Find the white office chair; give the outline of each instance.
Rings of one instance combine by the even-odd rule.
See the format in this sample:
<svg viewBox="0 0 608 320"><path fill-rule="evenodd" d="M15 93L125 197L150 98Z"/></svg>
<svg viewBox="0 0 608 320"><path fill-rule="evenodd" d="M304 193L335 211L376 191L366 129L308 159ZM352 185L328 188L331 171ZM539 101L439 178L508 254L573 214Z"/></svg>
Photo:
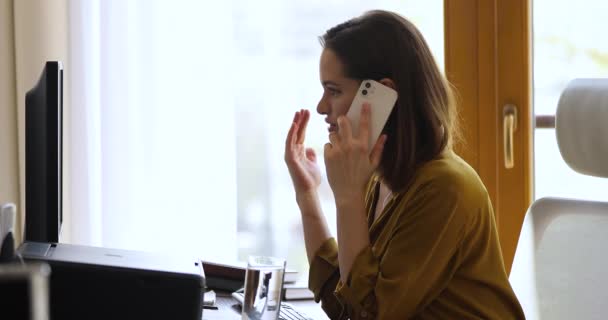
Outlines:
<svg viewBox="0 0 608 320"><path fill-rule="evenodd" d="M608 319L608 202L601 202L555 198L543 198L534 202L526 214L514 260L510 278L511 283L528 319L558 320L563 319ZM571 82L561 96L556 116L556 133L560 152L568 165L578 173L608 178L608 100L608 79L578 79ZM608 189L605 196L608 201Z"/></svg>

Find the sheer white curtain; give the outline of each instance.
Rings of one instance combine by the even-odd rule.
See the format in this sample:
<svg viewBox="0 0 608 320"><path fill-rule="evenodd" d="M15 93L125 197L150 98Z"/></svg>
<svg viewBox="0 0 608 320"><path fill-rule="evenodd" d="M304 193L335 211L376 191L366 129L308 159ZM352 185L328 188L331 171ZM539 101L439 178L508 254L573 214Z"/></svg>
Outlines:
<svg viewBox="0 0 608 320"><path fill-rule="evenodd" d="M67 241L105 246L168 251L178 247L189 252L200 252L200 256L227 259L237 257L244 259L249 255L273 255L287 258L289 266L305 274L308 266L303 239L300 214L295 202L292 184L283 161L284 141L295 110L302 108L314 110L323 90L319 83L318 66L321 47L317 39L327 28L374 8L383 8L403 13L421 26L440 62L443 58L442 1L386 0L329 1L315 0L283 1L279 0L179 1L161 0L99 1L71 0L70 5L71 66L66 68L72 78L71 142L72 196L72 236ZM320 154L327 139L327 127L322 115L314 115L307 131L307 144ZM324 178L320 190L322 205L330 226L335 228L335 207L330 188Z"/></svg>
<svg viewBox="0 0 608 320"><path fill-rule="evenodd" d="M71 237L66 242L151 251L179 252L211 259L236 259L236 177L235 112L231 82L235 74L232 66L233 38L225 36L233 26L230 1L216 1L212 6L202 1L101 1L84 0L70 2L70 61L72 115L64 124L70 126L71 164Z"/></svg>

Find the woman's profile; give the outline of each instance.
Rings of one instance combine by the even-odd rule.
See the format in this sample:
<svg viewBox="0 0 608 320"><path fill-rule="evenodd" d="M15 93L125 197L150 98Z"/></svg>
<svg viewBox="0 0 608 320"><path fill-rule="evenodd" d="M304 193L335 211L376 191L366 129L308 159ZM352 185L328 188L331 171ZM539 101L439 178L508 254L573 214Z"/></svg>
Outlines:
<svg viewBox="0 0 608 320"><path fill-rule="evenodd" d="M296 200L301 212L307 253L310 263L309 286L331 319L521 319L525 317L508 280L501 253L493 210L487 191L475 171L451 150L457 133L455 104L450 86L439 70L423 37L414 25L399 15L384 11L371 11L329 29L321 38L322 50L319 71L323 92L316 110L328 122L329 141L324 147L325 171L336 202L337 236L330 235L317 192L322 177L315 152L304 144L310 112L306 110L297 111L286 138L285 159L294 187ZM351 123L345 116L361 83L365 79L374 80L397 91L398 99L379 138L371 148L368 144L370 105L363 105L358 135L353 135Z"/></svg>

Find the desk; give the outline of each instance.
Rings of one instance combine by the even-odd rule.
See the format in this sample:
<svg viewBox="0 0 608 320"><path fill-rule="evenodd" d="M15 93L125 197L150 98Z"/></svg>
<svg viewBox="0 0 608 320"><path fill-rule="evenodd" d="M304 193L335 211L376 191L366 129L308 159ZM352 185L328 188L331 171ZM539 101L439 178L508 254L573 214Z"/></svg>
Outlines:
<svg viewBox="0 0 608 320"><path fill-rule="evenodd" d="M241 320L241 313L231 307L236 301L231 298L229 294L221 292L217 294L217 304L219 309L215 310L211 309L203 309L203 320ZM329 320L329 319L322 309L320 305L314 302L314 300L296 300L292 301L285 301L290 304L296 309L312 319L319 320Z"/></svg>

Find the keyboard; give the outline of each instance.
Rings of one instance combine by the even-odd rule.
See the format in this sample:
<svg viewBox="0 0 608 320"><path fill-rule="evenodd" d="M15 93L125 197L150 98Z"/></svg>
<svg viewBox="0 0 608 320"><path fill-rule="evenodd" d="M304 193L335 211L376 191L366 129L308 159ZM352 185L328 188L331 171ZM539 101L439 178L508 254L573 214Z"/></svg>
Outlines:
<svg viewBox="0 0 608 320"><path fill-rule="evenodd" d="M287 303L283 302L282 301L279 315L279 319L284 320L313 320L313 319L296 310L293 306Z"/></svg>

